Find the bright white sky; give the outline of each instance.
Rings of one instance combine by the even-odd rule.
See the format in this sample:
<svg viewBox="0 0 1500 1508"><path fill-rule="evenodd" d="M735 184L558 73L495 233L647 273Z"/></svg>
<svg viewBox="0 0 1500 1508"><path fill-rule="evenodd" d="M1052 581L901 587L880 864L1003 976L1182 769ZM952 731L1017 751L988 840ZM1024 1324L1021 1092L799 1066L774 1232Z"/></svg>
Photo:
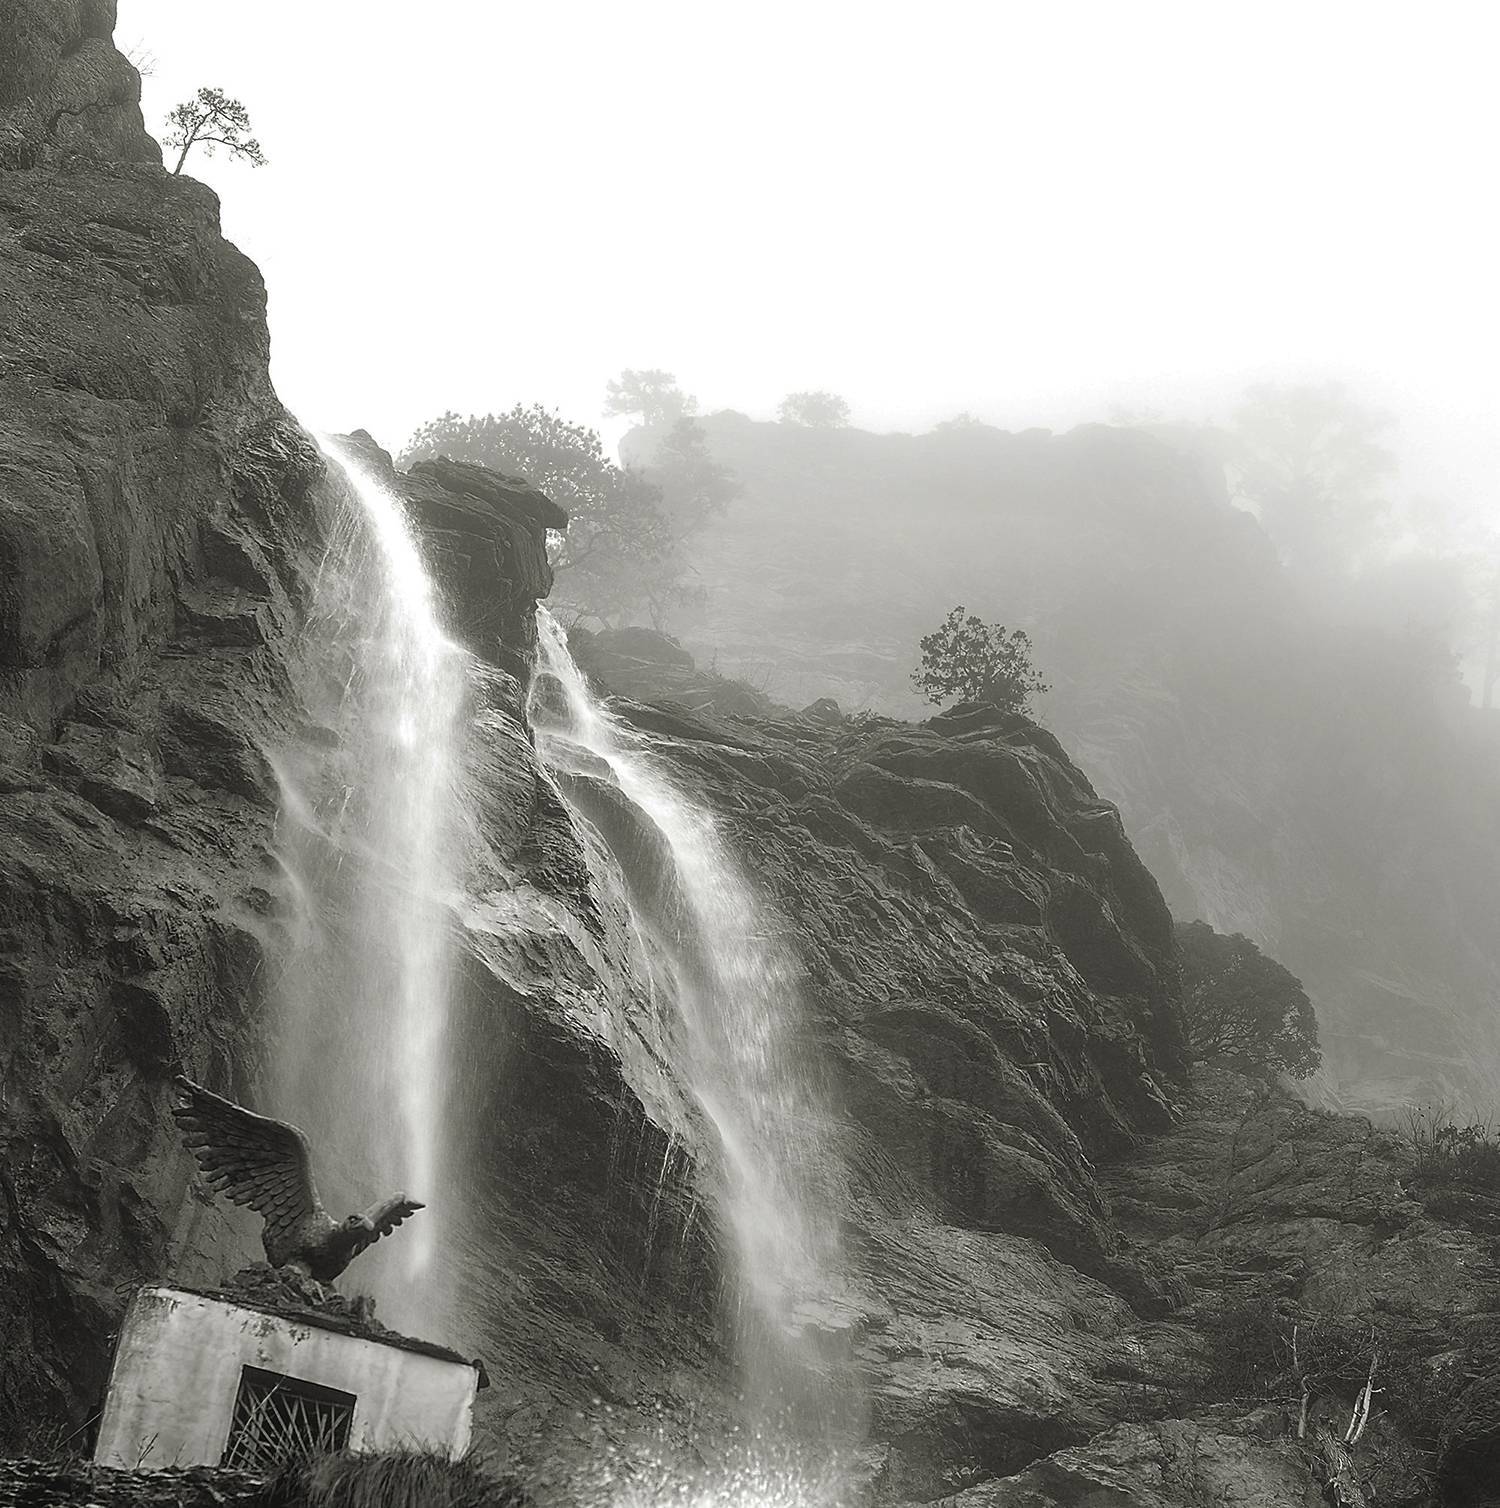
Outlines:
<svg viewBox="0 0 1500 1508"><path fill-rule="evenodd" d="M1484 4L1371 0L924 0L611 0L257 0L119 0L118 43L155 55L144 93L148 127L205 82L244 100L271 164L263 169L198 156L189 164L222 195L226 233L259 263L269 284L275 379L287 404L317 429L369 428L391 449L425 416L539 400L597 424L605 380L625 366L670 368L704 404L769 416L786 390L822 386L844 393L865 428L918 428L962 408L1010 428L1102 417L1111 403L1224 412L1235 389L1255 377L1341 375L1401 414L1422 487L1493 498L1500 462L1491 424L1500 404L1495 165L1497 13Z"/></svg>

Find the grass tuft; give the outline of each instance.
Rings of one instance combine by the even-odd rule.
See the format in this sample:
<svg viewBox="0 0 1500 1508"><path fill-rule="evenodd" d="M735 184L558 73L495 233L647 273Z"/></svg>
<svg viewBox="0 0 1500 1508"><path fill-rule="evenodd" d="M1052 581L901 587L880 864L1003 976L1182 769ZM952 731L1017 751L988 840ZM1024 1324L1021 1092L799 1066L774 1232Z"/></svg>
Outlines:
<svg viewBox="0 0 1500 1508"><path fill-rule="evenodd" d="M422 1451L400 1451L366 1455L349 1452L319 1456L285 1466L265 1487L265 1508L531 1508L531 1498L513 1479L491 1473L473 1456L455 1460Z"/></svg>

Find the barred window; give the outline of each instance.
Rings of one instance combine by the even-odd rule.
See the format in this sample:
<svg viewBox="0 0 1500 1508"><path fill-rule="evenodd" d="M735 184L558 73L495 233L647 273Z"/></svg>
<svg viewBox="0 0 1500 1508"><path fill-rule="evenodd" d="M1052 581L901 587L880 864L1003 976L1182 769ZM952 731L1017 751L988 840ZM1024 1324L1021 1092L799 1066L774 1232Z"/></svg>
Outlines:
<svg viewBox="0 0 1500 1508"><path fill-rule="evenodd" d="M269 1472L288 1462L314 1454L342 1450L347 1444L356 1399L354 1395L261 1368L244 1365L221 1465L255 1473Z"/></svg>

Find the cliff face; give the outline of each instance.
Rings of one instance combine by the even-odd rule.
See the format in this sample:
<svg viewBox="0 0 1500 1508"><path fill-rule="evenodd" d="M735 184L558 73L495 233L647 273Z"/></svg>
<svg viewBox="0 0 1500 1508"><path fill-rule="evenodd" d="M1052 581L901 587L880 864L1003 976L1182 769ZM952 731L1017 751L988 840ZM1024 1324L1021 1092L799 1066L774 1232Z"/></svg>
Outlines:
<svg viewBox="0 0 1500 1508"><path fill-rule="evenodd" d="M35 148L1 179L6 328L0 514L4 759L0 788L5 1044L3 1262L6 1434L14 1439L48 1416L81 1423L99 1395L122 1287L141 1277L220 1281L254 1253L254 1220L231 1219L197 1193L165 1113L172 1069L263 1104L267 989L285 890L275 854L276 755L327 738L304 694L302 633L326 537L349 498L270 389L263 289L253 267L219 237L212 195L99 136L68 152L28 127ZM1099 1148L1168 1119L1181 1067L1166 913L1113 817L1040 729L957 718L924 730L769 722L756 732L671 723L705 800L745 821L735 832L778 906L808 917L804 954L818 1040L833 1057L852 1122L863 1284L825 1339L878 1367L880 1430L893 1437L891 1493L932 1496L953 1450L1010 1463L1050 1440L1079 1437L1108 1414L1073 1351L1019 1383L1017 1336L1039 1315L1060 1323L1083 1283L1105 1331L1129 1321L1106 1279L1152 1303L1157 1283L1122 1257L1091 1168ZM470 748L483 833L465 907L458 1138L480 1179L458 1239L473 1345L497 1360L486 1425L538 1462L566 1458L558 1421L595 1393L644 1410L731 1387L717 1333L719 1272L691 1161L704 1150L677 1139L620 891L535 761L523 715L533 602L548 586L541 536L557 514L525 486L436 461L399 480L359 436L366 461L404 492L445 590L453 627L490 666ZM951 1297L978 1286L994 1307L968 1340ZM18 56L47 60L55 28L24 31ZM1029 1445L992 1443L992 1423L1010 1417ZM935 1357L968 1353L985 1384ZM90 119L123 108L106 89Z"/></svg>
<svg viewBox="0 0 1500 1508"><path fill-rule="evenodd" d="M144 1277L218 1281L254 1255L254 1219L229 1219L196 1189L166 1114L168 1076L177 1067L255 1103L267 1056L264 1004L282 885L273 842L279 796L272 757L323 735L301 689L302 633L329 527L352 506L344 484L277 401L268 380L264 290L255 267L219 236L216 200L201 184L165 174L140 126L135 73L108 41L113 6L59 2L0 11L0 223L0 1204L0 1438L11 1443L54 1419L81 1426L97 1404L125 1286ZM523 484L431 473L410 484L465 632L497 665L489 706L498 809L537 778L514 754L534 601L548 589L543 530L560 517Z"/></svg>
<svg viewBox="0 0 1500 1508"><path fill-rule="evenodd" d="M908 680L920 640L954 604L1032 633L1037 664L1053 688L1038 710L1101 793L1120 807L1128 832L1176 914L1246 934L1303 979L1320 1013L1330 1102L1389 1114L1405 1103L1451 1097L1484 1106L1500 1091L1500 1046L1494 1010L1500 967L1491 918L1500 908L1500 789L1493 722L1467 706L1421 627L1431 599L1407 596L1401 575L1299 589L1252 517L1230 505L1221 471L1184 439L1090 425L1065 435L972 428L914 436L807 430L724 414L703 419L713 453L744 482L745 495L690 544L691 565L708 601L680 630L687 648L793 706L822 697L905 717L922 714ZM640 430L625 441L629 458L646 459L652 437Z"/></svg>
<svg viewBox="0 0 1500 1508"><path fill-rule="evenodd" d="M21 168L77 156L112 162L158 163L159 149L146 132L140 108L140 78L135 68L113 46L116 0L6 0L0 7L0 33L8 42L0 63L0 168Z"/></svg>
<svg viewBox="0 0 1500 1508"><path fill-rule="evenodd" d="M795 937L817 1044L849 1126L851 1287L847 1342L868 1391L870 1489L879 1501L945 1501L968 1508L1108 1502L1143 1508L1225 1500L1291 1508L1332 1480L1392 1503L1483 1503L1500 1472L1494 1393L1497 1203L1492 1195L1435 1191L1417 1179L1409 1147L1363 1120L1310 1111L1280 1088L1210 1067L1183 1083L1168 918L1158 892L1105 806L1050 736L1022 718L966 709L916 725L830 711L716 716L665 702L625 707L688 787L704 792ZM598 679L648 693L654 664L665 688L713 695L714 678L694 675L675 648L633 630L580 641L579 654ZM1323 1438L1344 1439L1373 1358L1383 1402L1347 1462Z"/></svg>
<svg viewBox="0 0 1500 1508"><path fill-rule="evenodd" d="M67 170L43 166L59 142L40 107L6 104L36 166L0 174L4 338L0 348L0 991L5 1090L0 1117L0 1242L4 1433L99 1394L120 1282L163 1270L188 1179L166 1148L162 1076L183 1051L225 1082L250 1029L257 953L241 918L253 912L276 800L260 740L296 714L286 694L286 649L317 549L317 455L277 406L267 381L263 290L254 266L218 238L215 200L199 184L103 159L120 112L113 86L69 118L110 126ZM110 49L101 7L39 6L6 18L7 86L79 87L79 58L114 80L134 71ZM61 62L54 54L89 16L95 29Z"/></svg>

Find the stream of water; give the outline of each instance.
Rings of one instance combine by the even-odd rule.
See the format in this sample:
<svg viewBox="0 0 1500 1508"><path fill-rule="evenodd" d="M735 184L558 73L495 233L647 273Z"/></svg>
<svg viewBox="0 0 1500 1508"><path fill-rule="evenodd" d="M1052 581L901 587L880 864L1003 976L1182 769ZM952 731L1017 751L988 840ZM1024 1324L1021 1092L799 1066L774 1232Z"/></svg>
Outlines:
<svg viewBox="0 0 1500 1508"><path fill-rule="evenodd" d="M733 1251L733 1313L748 1402L762 1417L819 1412L817 1366L808 1338L839 1271L835 1165L819 1095L797 1035L803 1018L797 961L740 870L713 814L671 777L651 737L631 728L595 698L568 649L565 633L545 608L539 608L538 688L533 691L533 720L543 761L575 783L606 779L643 816L669 858L668 872L637 886L633 903L653 936L658 983L675 998L682 1031L677 1067L717 1141L717 1205ZM622 854L627 880L641 862ZM653 906L651 891L669 893L669 904Z"/></svg>
<svg viewBox="0 0 1500 1508"><path fill-rule="evenodd" d="M348 483L348 504L334 528L317 581L306 689L327 733L276 758L282 791L276 843L291 901L292 928L278 985L281 1024L272 1076L281 1113L300 1124L312 1141L321 1193L335 1219L399 1189L428 1206L358 1260L357 1287L375 1293L382 1320L417 1334L443 1333L448 1297L439 1262L445 1207L454 1196L444 1153L445 1091L454 940L453 903L462 879L457 851L468 655L444 631L433 585L400 498L350 449L324 440L325 454Z"/></svg>

